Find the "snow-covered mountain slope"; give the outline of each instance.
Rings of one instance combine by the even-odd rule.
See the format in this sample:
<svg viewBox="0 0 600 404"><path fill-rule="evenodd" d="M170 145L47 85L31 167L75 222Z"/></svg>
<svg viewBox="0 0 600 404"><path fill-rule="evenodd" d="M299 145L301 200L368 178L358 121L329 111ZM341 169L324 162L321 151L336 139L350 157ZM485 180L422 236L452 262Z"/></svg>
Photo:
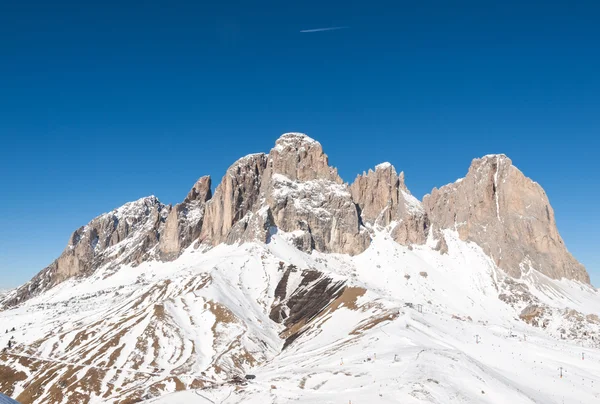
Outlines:
<svg viewBox="0 0 600 404"><path fill-rule="evenodd" d="M600 295L590 286L573 281L556 281L535 272L517 282L507 277L475 243L461 241L456 233L447 230L448 254L439 254L432 239L426 245L409 247L398 245L386 231L376 231L369 249L357 256L301 252L292 245L293 235L274 231L267 244L222 245L206 251L190 248L173 262L145 262L136 267L124 266L117 272L106 266L87 278L69 280L15 308L0 312L0 322L10 331L0 335L0 345L5 346L12 337L13 347L0 355L0 389L24 403L127 402L158 399L160 403L192 402L319 403L373 402L392 403L563 403L592 403L600 399L600 357L598 349L599 324L584 316L600 312ZM518 298L527 293L545 310L546 328L533 326L518 317L527 303ZM233 378L249 373L257 376L245 386ZM502 294L515 298L514 304L498 298ZM567 329L570 337L562 340L561 329Z"/></svg>

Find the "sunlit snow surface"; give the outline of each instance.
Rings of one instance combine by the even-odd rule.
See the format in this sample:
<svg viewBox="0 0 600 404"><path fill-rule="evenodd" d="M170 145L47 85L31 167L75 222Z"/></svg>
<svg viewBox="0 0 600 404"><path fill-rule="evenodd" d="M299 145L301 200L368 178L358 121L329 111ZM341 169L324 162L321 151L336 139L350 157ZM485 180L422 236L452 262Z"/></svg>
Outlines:
<svg viewBox="0 0 600 404"><path fill-rule="evenodd" d="M38 347L25 349L23 355L66 364L83 364L106 371L101 380L101 394L91 396L91 402L119 401L119 392L110 390L109 385L125 385L134 374L139 385L148 386L176 374L183 380L190 380L204 372L215 382L206 388L176 392L176 383L166 382L163 392L175 392L154 399L149 392L145 398L154 403L378 403L532 403L547 404L600 403L600 352L588 340L561 340L558 332L564 320L557 314L546 329L530 326L518 319L520 311L498 299L503 274L476 244L461 242L453 232L445 232L450 253L444 256L430 248L436 243L408 248L397 244L384 232L376 233L369 249L356 257L333 254L306 254L289 245L287 234L273 234L269 244L222 245L204 253L191 248L171 263L149 262L136 267L124 266L114 273L101 269L88 279L67 281L16 309L0 312L1 326L16 327L17 341L25 347L42 339ZM343 306L320 317L308 330L284 350L279 334L284 327L269 320L269 313L282 272L278 270L280 261L305 269L315 269L367 291L357 299L355 308ZM600 313L600 295L590 287L570 281L554 281L532 270L523 280L538 299L558 311L569 307L586 314ZM226 383L230 376L207 370L233 340L257 358L256 366L245 366L243 371L257 376L245 386L238 387ZM119 344L95 358L94 353L68 347L83 327L106 329L120 321L130 321L126 335L120 336ZM155 304L162 304L170 324L160 326L155 337L161 348L157 350L147 349L140 358L138 345L155 312ZM216 324L212 308L215 303L227 308L237 321ZM1 333L0 346L6 346L9 334ZM110 356L114 359L110 370L104 368ZM20 385L12 396L17 397L24 385ZM287 288L294 288L293 278Z"/></svg>

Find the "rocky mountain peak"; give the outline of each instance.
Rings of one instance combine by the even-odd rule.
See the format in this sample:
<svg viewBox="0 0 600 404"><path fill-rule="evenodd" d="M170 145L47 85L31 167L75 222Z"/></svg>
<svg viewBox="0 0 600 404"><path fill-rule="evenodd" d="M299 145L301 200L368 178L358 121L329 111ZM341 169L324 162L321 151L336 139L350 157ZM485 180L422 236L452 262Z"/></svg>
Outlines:
<svg viewBox="0 0 600 404"><path fill-rule="evenodd" d="M317 179L323 179L341 183L343 182L339 176L336 169L329 166L328 157L324 152L320 143L304 134L298 133L285 133L276 142L275 146L270 152L268 157L269 169L270 174L279 174L284 175L292 180L305 181Z"/></svg>
<svg viewBox="0 0 600 404"><path fill-rule="evenodd" d="M261 186L261 194L267 209L264 218L270 221L268 225L262 221L255 228L273 226L291 235L293 244L301 250L357 254L366 249L370 239L366 231L361 227L356 206L352 199L348 186L342 180L334 167L329 166L328 158L319 142L303 134L297 133L286 133L277 140L274 148L270 151Z"/></svg>
<svg viewBox="0 0 600 404"><path fill-rule="evenodd" d="M403 171L399 176L391 163L383 163L376 166L375 170L371 170L358 176L350 188L353 199L359 207L361 214L362 222L383 227L391 225L391 235L399 243L404 245L417 244L422 244L426 241L429 222L420 201L411 195L405 184Z"/></svg>
<svg viewBox="0 0 600 404"><path fill-rule="evenodd" d="M498 266L514 277L518 277L533 268L553 278L565 277L589 283L589 276L582 265L577 262L567 250L557 230L554 214L546 194L539 184L526 177L505 155L489 155L479 159L474 159L465 178L458 182L436 189L424 198L424 204L428 215L436 228L457 230L462 239L476 242L491 256Z"/></svg>
<svg viewBox="0 0 600 404"><path fill-rule="evenodd" d="M190 191L183 202L188 202L197 201L201 203L208 201L212 197L211 184L211 176L204 176L199 178Z"/></svg>

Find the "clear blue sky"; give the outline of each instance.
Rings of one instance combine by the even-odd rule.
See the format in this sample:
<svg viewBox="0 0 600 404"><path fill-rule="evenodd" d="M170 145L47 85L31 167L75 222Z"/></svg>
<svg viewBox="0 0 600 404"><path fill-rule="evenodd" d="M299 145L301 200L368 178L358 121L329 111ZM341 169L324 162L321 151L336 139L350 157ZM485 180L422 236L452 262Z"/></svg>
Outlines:
<svg viewBox="0 0 600 404"><path fill-rule="evenodd" d="M418 197L465 174L472 158L491 153L507 153L524 173L543 185L555 210L560 231L573 254L589 268L595 284L600 285L600 245L598 203L600 112L600 4L592 1L359 1L259 1L36 2L0 1L0 183L3 220L0 229L0 288L21 284L59 255L73 230L98 215L131 200L154 193L165 203L180 202L198 177L209 173L216 184L232 161L251 152L268 151L281 132L302 131L319 140L346 182L384 160L406 172L407 185ZM342 30L308 33L299 30L346 25Z"/></svg>

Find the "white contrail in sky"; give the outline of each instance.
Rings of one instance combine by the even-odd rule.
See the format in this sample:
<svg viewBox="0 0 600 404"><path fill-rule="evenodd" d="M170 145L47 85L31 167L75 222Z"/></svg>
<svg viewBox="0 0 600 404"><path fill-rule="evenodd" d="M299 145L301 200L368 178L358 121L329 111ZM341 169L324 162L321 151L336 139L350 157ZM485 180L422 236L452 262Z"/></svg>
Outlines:
<svg viewBox="0 0 600 404"><path fill-rule="evenodd" d="M349 28L346 26L338 26L336 27L330 27L311 29L302 30L299 32L303 33L306 33L319 32L337 30Z"/></svg>

